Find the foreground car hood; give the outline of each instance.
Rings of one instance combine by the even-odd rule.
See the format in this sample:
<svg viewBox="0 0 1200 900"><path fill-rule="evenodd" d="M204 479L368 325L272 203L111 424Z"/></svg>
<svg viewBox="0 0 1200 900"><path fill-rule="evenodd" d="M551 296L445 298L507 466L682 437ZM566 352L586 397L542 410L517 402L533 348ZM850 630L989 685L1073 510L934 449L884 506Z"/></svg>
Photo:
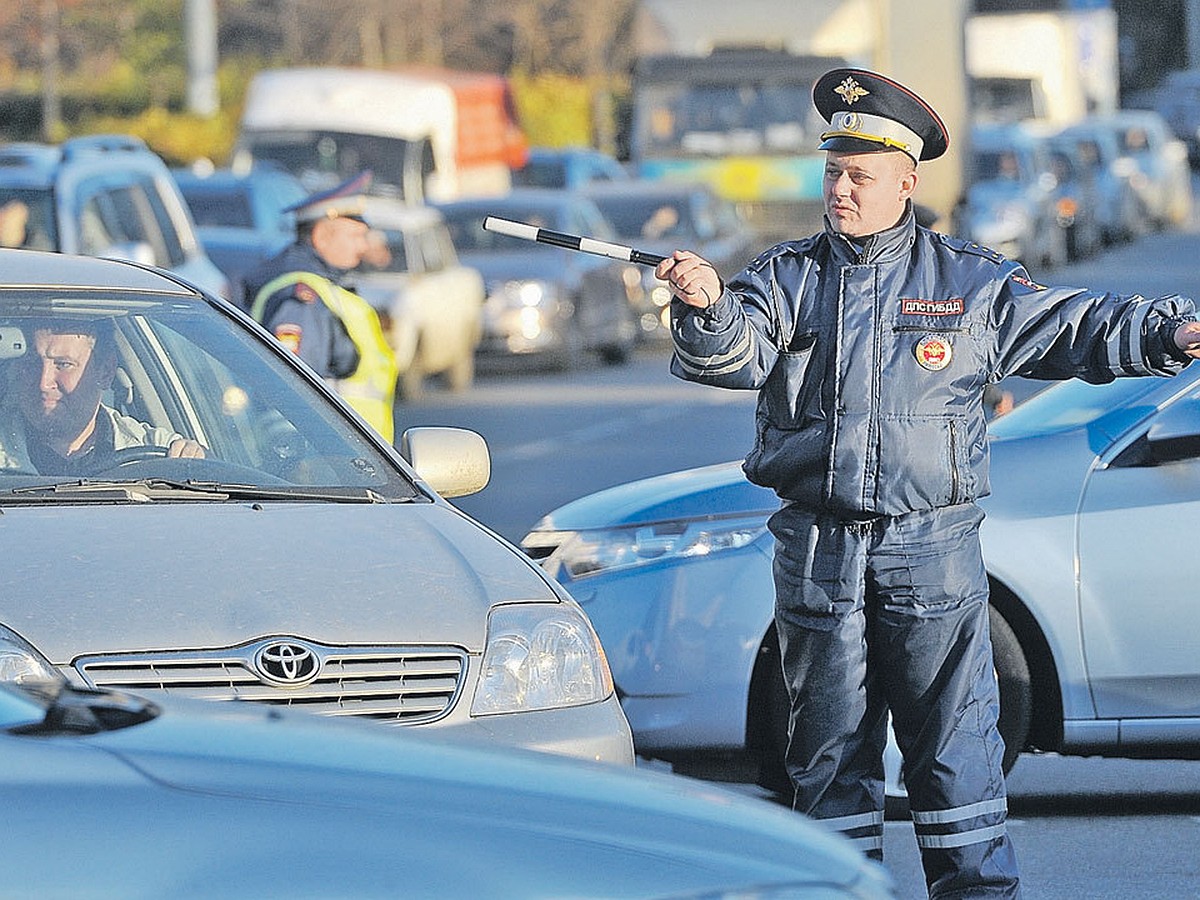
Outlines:
<svg viewBox="0 0 1200 900"><path fill-rule="evenodd" d="M480 751L412 733L258 709L252 705L167 701L162 716L146 724L85 738L20 738L0 734L0 792L27 815L4 843L5 882L12 891L50 896L381 896L464 897L484 892L491 897L674 897L729 887L844 885L865 880L877 889L857 896L882 897L883 876L847 845L790 811L682 778L564 760L541 754ZM56 859L70 864L46 866L45 841L53 833Z"/></svg>
<svg viewBox="0 0 1200 900"><path fill-rule="evenodd" d="M181 504L6 507L0 517L0 542L5 552L7 588L0 597L0 618L61 665L80 653L187 647L224 646L271 634L288 634L331 643L446 643L473 634L471 651L482 649L487 609L496 602L556 598L548 584L526 559L446 505L417 502L401 504Z"/></svg>
<svg viewBox="0 0 1200 900"><path fill-rule="evenodd" d="M557 530L570 531L761 510L765 517L779 508L779 500L772 490L754 485L745 479L740 460L666 474L615 486L575 500L547 514L536 526L536 530Z"/></svg>

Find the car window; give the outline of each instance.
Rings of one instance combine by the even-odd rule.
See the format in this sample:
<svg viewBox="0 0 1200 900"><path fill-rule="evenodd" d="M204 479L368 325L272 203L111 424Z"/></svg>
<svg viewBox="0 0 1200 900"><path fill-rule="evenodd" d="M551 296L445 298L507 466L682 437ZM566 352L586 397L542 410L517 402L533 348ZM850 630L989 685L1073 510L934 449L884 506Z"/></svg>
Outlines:
<svg viewBox="0 0 1200 900"><path fill-rule="evenodd" d="M516 250L534 253L540 246L522 239L483 229L483 220L491 215L541 228L556 230L570 230L552 219L553 210L532 204L506 206L496 205L486 211L474 207L448 207L443 210L447 227L456 248L463 252L510 252Z"/></svg>
<svg viewBox="0 0 1200 900"><path fill-rule="evenodd" d="M387 499L415 497L415 487L329 399L302 378L283 352L211 305L143 295L59 292L51 299L9 290L0 297L0 447L0 493L47 482L48 476L124 481L151 478L200 481L276 490L286 496L315 490L361 496L366 489ZM40 396L37 380L47 364L37 339L64 330L92 335L92 348L102 342L114 352L115 368L91 360L84 369L100 388L100 431L93 431L94 446L78 457L44 464L42 447L64 420L38 416ZM179 438L195 441L204 448L204 459L164 458L164 451Z"/></svg>
<svg viewBox="0 0 1200 900"><path fill-rule="evenodd" d="M55 221L53 194L49 189L0 188L0 247L46 250L58 250L58 235Z"/></svg>
<svg viewBox="0 0 1200 900"><path fill-rule="evenodd" d="M137 182L113 185L104 181L85 182L80 189L80 246L82 254L99 256L106 255L117 245L142 244L151 248L154 264L167 267L181 263L185 257L178 245L178 237L171 225L169 217L154 187L152 179Z"/></svg>
<svg viewBox="0 0 1200 900"><path fill-rule="evenodd" d="M249 229L254 227L253 211L248 191L237 187L227 190L199 189L184 189L184 195L196 225L203 226L232 227Z"/></svg>
<svg viewBox="0 0 1200 900"><path fill-rule="evenodd" d="M550 188L562 188L567 186L567 169L564 161L556 159L547 159L543 160L531 160L523 167L513 172L513 183L517 185Z"/></svg>

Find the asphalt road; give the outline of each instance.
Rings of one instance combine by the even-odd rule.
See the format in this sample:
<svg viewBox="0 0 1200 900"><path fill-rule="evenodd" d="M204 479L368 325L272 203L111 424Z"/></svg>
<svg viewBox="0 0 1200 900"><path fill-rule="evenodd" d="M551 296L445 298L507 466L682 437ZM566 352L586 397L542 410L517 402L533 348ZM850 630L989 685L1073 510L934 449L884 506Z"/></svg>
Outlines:
<svg viewBox="0 0 1200 900"><path fill-rule="evenodd" d="M567 374L509 372L483 376L473 389L458 396L432 389L424 401L398 409L398 429L417 424L461 425L486 436L493 456L493 481L481 494L456 501L461 508L508 539L518 541L542 514L580 495L628 480L742 457L752 441L754 395L685 384L667 374L668 354L662 349L641 351L629 364L613 367L595 365ZM1011 831L1024 875L1027 900L1060 900L1200 897L1200 762L1107 760L1024 755L1009 778ZM1176 292L1200 296L1200 233L1190 230L1152 235L1088 261L1055 271L1030 273L1040 281L1154 295ZM911 825L898 819L886 825L885 853L903 898L925 896ZM1024 394L1037 385L1015 384L1013 389Z"/></svg>

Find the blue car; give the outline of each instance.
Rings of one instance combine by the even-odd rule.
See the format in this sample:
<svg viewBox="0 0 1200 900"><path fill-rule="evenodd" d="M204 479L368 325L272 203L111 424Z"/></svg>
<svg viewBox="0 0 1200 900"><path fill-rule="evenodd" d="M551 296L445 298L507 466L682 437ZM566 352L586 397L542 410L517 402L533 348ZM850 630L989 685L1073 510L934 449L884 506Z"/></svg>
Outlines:
<svg viewBox="0 0 1200 900"><path fill-rule="evenodd" d="M1008 769L1022 750L1121 757L1200 758L1200 613L1187 560L1195 555L1194 525L1200 512L1200 365L1174 378L1130 378L1099 386L1071 380L1045 389L989 425L992 489L981 537L991 585L991 624ZM640 755L671 761L677 770L699 772L714 759L740 760L759 783L777 789L787 784L781 765L785 703L773 618L772 549L766 519L779 505L772 492L748 483L735 462L622 484L551 511L523 540L524 549L558 579L583 606L600 635Z"/></svg>
<svg viewBox="0 0 1200 900"><path fill-rule="evenodd" d="M888 900L894 896L889 875L840 837L785 809L667 774L391 731L380 725L342 721L243 701L222 703L73 687L20 635L0 623L0 793L14 815L0 850L6 897L429 898L649 898L818 897L845 900Z"/></svg>

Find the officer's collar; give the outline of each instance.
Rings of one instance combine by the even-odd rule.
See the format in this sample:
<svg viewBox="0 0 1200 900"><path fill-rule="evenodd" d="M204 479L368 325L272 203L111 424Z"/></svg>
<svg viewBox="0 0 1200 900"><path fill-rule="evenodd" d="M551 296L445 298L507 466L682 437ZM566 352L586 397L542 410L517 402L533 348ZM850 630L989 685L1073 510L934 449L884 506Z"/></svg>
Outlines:
<svg viewBox="0 0 1200 900"><path fill-rule="evenodd" d="M907 200L905 211L898 223L889 229L866 236L852 238L834 230L828 218L825 218L825 227L831 243L840 256L846 256L846 261L856 264L873 264L895 257L907 251L915 238L915 215L911 200Z"/></svg>

